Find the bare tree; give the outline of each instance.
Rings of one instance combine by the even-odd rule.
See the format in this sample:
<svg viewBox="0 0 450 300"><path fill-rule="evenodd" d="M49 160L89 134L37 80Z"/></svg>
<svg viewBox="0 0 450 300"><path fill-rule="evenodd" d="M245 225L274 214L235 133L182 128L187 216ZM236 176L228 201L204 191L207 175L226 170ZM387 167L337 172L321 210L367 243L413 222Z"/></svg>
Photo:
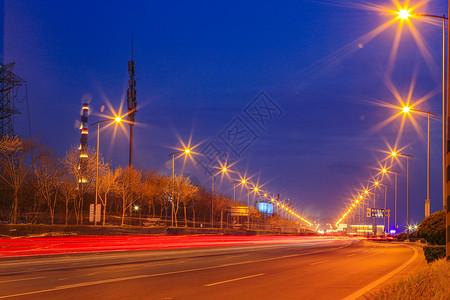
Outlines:
<svg viewBox="0 0 450 300"><path fill-rule="evenodd" d="M167 200L171 194L171 183L172 179L159 173L148 171L144 177L144 183L145 181L144 190L144 201L151 201L150 205L151 204L155 206L158 204L160 205L160 217L162 217L163 211L167 212L168 210L169 201Z"/></svg>
<svg viewBox="0 0 450 300"><path fill-rule="evenodd" d="M151 170L146 170L143 175L142 192L142 199L144 203L148 206L150 212L152 212L152 215L155 216L156 206L156 202L160 203L160 198L163 197L162 189L161 184L163 180L163 176Z"/></svg>
<svg viewBox="0 0 450 300"><path fill-rule="evenodd" d="M220 211L220 228L223 228L223 220L224 212L226 212L228 208L232 203L232 200L222 194L215 194L214 197L214 203L216 211Z"/></svg>
<svg viewBox="0 0 450 300"><path fill-rule="evenodd" d="M36 178L36 183L38 193L42 198L46 204L49 210L52 226L54 223L55 208L59 191L61 184L60 178L63 174L63 170L56 156L52 154L39 160L36 164L34 170Z"/></svg>
<svg viewBox="0 0 450 300"><path fill-rule="evenodd" d="M175 179L174 183L175 185L174 189L174 193L176 208L174 212L175 216L175 223L177 227L177 216L180 205L180 202L183 203L184 217L185 223L185 227L187 227L187 205L190 199L194 196L197 191L197 187L191 184L190 179L182 175L178 175Z"/></svg>
<svg viewBox="0 0 450 300"><path fill-rule="evenodd" d="M131 167L118 167L115 171L119 173L117 178L116 191L122 201L122 211L121 226L125 225L124 224L125 213L127 209L131 207L135 201L136 201L143 195L139 191L141 187L142 177L142 172Z"/></svg>
<svg viewBox="0 0 450 300"><path fill-rule="evenodd" d="M60 184L60 193L62 196L65 202L65 225L68 225L68 220L69 202L74 201L77 196L77 180L70 175L71 174L65 173L59 178Z"/></svg>
<svg viewBox="0 0 450 300"><path fill-rule="evenodd" d="M87 156L85 159L86 163L82 166L80 166L80 153L77 147L72 147L66 154L63 160L63 162L66 171L70 176L77 184L77 196L74 200L74 210L77 217L77 223L83 223L83 214L82 216L83 208L84 196L86 192L90 189L95 181L96 169L96 152L92 148L88 148L87 152Z"/></svg>
<svg viewBox="0 0 450 300"><path fill-rule="evenodd" d="M19 201L18 196L19 192L23 185L26 176L27 176L37 159L41 158L43 154L38 144L33 140L25 140L17 137L5 136L0 140L0 177L11 187L13 194L13 200L12 221L15 225L18 220L18 207Z"/></svg>
<svg viewBox="0 0 450 300"><path fill-rule="evenodd" d="M211 191L210 191L205 187L197 187L197 190L195 194L191 199L191 204L193 216L193 220L194 226L195 228L196 220L197 219L199 219L202 215L204 216L209 213L209 211L211 200Z"/></svg>
<svg viewBox="0 0 450 300"><path fill-rule="evenodd" d="M108 201L108 194L116 188L117 180L120 174L119 170L110 170L109 164L103 163L101 169L99 163L99 174L98 191L98 195L101 202L103 206L103 226L105 225L106 219L106 213Z"/></svg>

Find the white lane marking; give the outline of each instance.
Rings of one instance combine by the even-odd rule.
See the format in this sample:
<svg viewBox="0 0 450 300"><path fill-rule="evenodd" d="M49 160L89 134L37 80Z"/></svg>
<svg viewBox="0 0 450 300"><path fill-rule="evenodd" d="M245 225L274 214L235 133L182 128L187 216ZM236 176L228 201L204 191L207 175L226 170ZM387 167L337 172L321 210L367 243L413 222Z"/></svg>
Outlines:
<svg viewBox="0 0 450 300"><path fill-rule="evenodd" d="M355 254L351 254L347 255L348 257L357 255Z"/></svg>
<svg viewBox="0 0 450 300"><path fill-rule="evenodd" d="M414 255L409 260L399 267L375 281L366 286L350 295L344 298L343 300L351 300L356 299L374 288L380 284L384 282L396 274L401 271L414 261L417 257L418 253L417 249L408 245L405 246L412 248L414 251Z"/></svg>
<svg viewBox="0 0 450 300"><path fill-rule="evenodd" d="M218 282L213 283L204 285L204 286L209 287L209 286L213 286L226 283L232 282L245 279L261 276L266 274L265 273L261 273L259 274L251 275L243 277L237 278L232 279Z"/></svg>
<svg viewBox="0 0 450 300"><path fill-rule="evenodd" d="M5 283L14 282L21 281L32 280L46 278L45 276L40 276L42 277L36 277L28 278L18 279L10 280L0 281L0 284Z"/></svg>
<svg viewBox="0 0 450 300"><path fill-rule="evenodd" d="M329 260L323 260L325 261L321 261L309 264L310 265L315 265L327 262L329 262Z"/></svg>
<svg viewBox="0 0 450 300"><path fill-rule="evenodd" d="M62 290L80 287L90 286L123 281L155 277L169 275L185 273L205 270L216 269L232 265L252 263L258 262L262 262L279 259L302 256L319 253L325 252L329 252L334 250L338 250L349 246L350 245L345 245L340 247L316 251L308 253L303 253L278 257L256 260L246 261L238 263L206 267L191 269L176 271L155 274L139 275L127 277L109 279L75 284L69 285L60 286L53 288L22 293L0 296L0 299L31 295L47 292Z"/></svg>

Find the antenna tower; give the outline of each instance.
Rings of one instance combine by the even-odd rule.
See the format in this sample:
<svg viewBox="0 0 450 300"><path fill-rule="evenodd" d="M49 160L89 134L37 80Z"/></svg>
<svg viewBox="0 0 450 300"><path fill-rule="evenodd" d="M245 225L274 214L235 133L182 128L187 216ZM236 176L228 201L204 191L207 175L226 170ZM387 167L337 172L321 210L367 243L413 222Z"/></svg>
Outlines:
<svg viewBox="0 0 450 300"><path fill-rule="evenodd" d="M128 113L127 118L130 128L130 138L129 159L129 166L132 167L133 163L133 129L135 122L135 114L137 110L137 103L136 96L137 92L135 88L136 87L135 72L135 63L133 59L133 34L132 39L131 50L132 48L131 57L131 61L128 61L128 72L130 77L129 82L129 87L127 90L127 101Z"/></svg>

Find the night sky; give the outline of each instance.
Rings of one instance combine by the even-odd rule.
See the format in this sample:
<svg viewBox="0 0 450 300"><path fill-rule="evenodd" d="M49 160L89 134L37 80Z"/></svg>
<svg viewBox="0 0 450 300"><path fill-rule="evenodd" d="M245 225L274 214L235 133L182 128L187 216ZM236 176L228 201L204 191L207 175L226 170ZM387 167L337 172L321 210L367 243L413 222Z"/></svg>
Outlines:
<svg viewBox="0 0 450 300"><path fill-rule="evenodd" d="M387 155L390 146L406 147L402 152L415 156L410 165L410 189L411 223L418 223L424 216L424 202L426 195L426 118L417 116L420 134L407 118L401 138L397 139L402 117L381 128L380 124L398 112L393 109L374 104L379 101L400 105L389 88L390 82L405 99L412 81L416 79L411 102L431 93L432 97L415 108L440 115L431 124L431 212L442 209L442 143L441 102L442 31L438 20L433 24L413 20L414 27L424 40L430 56L424 55L407 26L403 30L395 60L390 60L398 25L398 21L372 39L363 36L396 16L365 8L360 1L48 1L5 0L0 8L4 13L2 63L16 62L15 73L27 81L33 135L62 155L73 145L78 145L80 132L78 128L82 99L91 99L90 123L99 120L98 113L109 101L116 111L124 100L128 83L127 61L131 59L131 34L134 34L134 57L136 68L138 111L136 115L134 165L141 168L158 170L166 174L171 174L170 153L191 137L199 152L212 142L237 163L230 169L250 175L272 194L280 193L282 199L290 198L304 217L329 217L336 222L352 197L377 173L374 169ZM115 166L128 164L128 140L124 132L118 131L112 143L112 128L101 131L100 151ZM234 122L245 127L252 141L233 151L222 142L221 136ZM258 101L263 97L279 109L261 126L246 113ZM402 172L399 178L399 225L406 225L406 178L405 162L402 158L394 170ZM430 1L418 8L417 12L440 15L446 12L445 1ZM209 188L212 180L188 160L183 169ZM22 114L16 117L16 131L28 138L26 105L18 103ZM224 179L217 190L232 195L230 180ZM393 181L388 184L388 207L393 208ZM89 144L95 147L95 128L90 128ZM175 172L180 173L183 168L183 158L176 160ZM378 5L395 8L392 1L373 1Z"/></svg>

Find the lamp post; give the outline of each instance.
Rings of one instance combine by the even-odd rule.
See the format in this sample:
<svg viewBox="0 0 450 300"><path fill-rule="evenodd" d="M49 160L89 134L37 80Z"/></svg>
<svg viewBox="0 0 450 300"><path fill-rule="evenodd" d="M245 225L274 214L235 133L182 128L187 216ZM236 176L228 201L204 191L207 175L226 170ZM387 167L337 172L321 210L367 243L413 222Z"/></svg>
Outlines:
<svg viewBox="0 0 450 300"><path fill-rule="evenodd" d="M450 168L450 162L446 159L449 150L446 146L450 141L450 122L449 118L450 112L450 95L449 91L450 81L450 30L447 30L447 45L445 43L445 21L449 19L445 15L441 16L425 14L414 14L420 16L441 19L443 23L443 53L442 65L443 69L442 79L443 97L442 109L443 115L443 125L442 129L443 141L442 140L443 155L443 208L446 212L446 260L450 262L450 208L449 179L447 175L447 169ZM398 13L400 18L407 19L410 15L408 10L407 13L400 17L400 12ZM445 85L445 68L447 71L447 85ZM450 0L448 2L448 15L450 15ZM447 61L445 55L445 46L447 47ZM447 62L446 69L445 66L445 62Z"/></svg>
<svg viewBox="0 0 450 300"><path fill-rule="evenodd" d="M385 191L384 196L385 196L384 205L384 214L383 212L384 220L384 230L386 234L386 221L387 203L387 191L388 185L380 182L379 181L375 181L375 185L377 186L381 186L380 185L385 187ZM388 219L388 225L387 227L389 231L389 217Z"/></svg>
<svg viewBox="0 0 450 300"><path fill-rule="evenodd" d="M175 155L179 154L183 154L188 155L191 153L191 150L187 148L185 149L180 151L174 152L168 155L168 156L172 156L172 185L171 208L171 225L173 228L174 214L174 177L175 173L174 171Z"/></svg>
<svg viewBox="0 0 450 300"><path fill-rule="evenodd" d="M97 125L97 150L96 157L97 155L96 162L96 173L97 173L95 177L95 196L94 217L94 225L97 225L97 212L98 192L98 156L100 145L100 123L110 122L114 122L119 123L122 121L122 117L116 117L114 118L110 118L103 120L98 121L90 125L93 125L91 126Z"/></svg>
<svg viewBox="0 0 450 300"><path fill-rule="evenodd" d="M236 181L232 182L233 186L233 201L236 206L236 196L235 189L237 184L240 184L245 185L247 181L245 180L247 179L241 179L240 181Z"/></svg>
<svg viewBox="0 0 450 300"><path fill-rule="evenodd" d="M138 212L139 214L139 226L141 226L141 214L140 207L137 205L134 206L134 211Z"/></svg>
<svg viewBox="0 0 450 300"><path fill-rule="evenodd" d="M209 173L212 175L212 189L211 206L211 224L212 228L214 226L214 222L213 218L214 208L213 204L214 200L214 189L215 175L222 173L226 173L228 170L229 169L225 166L222 166L218 173L213 171Z"/></svg>
<svg viewBox="0 0 450 300"><path fill-rule="evenodd" d="M396 157L405 157L407 161L407 238L409 241L409 159L412 158L413 158L413 156L406 154L399 153L394 151L392 151L391 156Z"/></svg>
<svg viewBox="0 0 450 300"><path fill-rule="evenodd" d="M443 209L445 210L447 206L447 197L446 193L447 189L446 184L447 184L446 173L446 122L448 117L448 113L446 111L446 94L445 87L446 89L445 80L445 24L448 19L445 15L441 16L426 14L422 14L418 13L417 16L441 19L442 21L443 42L442 47L442 149L443 169L442 167L443 175ZM430 214L429 191L429 185L427 188L427 198L425 206L425 218ZM448 107L449 103L448 86L450 79L446 79L448 80L447 87L447 110L449 109ZM448 62L447 77L449 73L450 68L450 64ZM428 130L428 150L429 148L429 129ZM429 163L428 165L428 184L429 182ZM449 42L447 39L447 49L449 46ZM448 50L450 54L450 49L448 49ZM429 121L429 115L428 117L428 123ZM427 127L429 128L429 122ZM428 162L429 160L429 154L428 156ZM450 6L449 7L449 13L450 11ZM449 35L450 38L450 32Z"/></svg>
<svg viewBox="0 0 450 300"><path fill-rule="evenodd" d="M258 186L254 186L252 189L248 189L247 198L248 215L247 217L248 227L249 229L250 227L250 211L249 200L250 194L253 190L253 193L258 193L259 195L259 190L260 190Z"/></svg>
<svg viewBox="0 0 450 300"><path fill-rule="evenodd" d="M376 194L375 193L370 191L367 189L365 189L364 192L368 199L367 204L367 206L370 206L370 194L373 194L374 196L374 201L373 205L375 209L375 198ZM372 231L375 236L376 234L376 217L372 217ZM371 215L365 214L365 219L364 225L367 225L367 217L371 217L369 216ZM371 210L370 207L366 207L366 210Z"/></svg>
<svg viewBox="0 0 450 300"><path fill-rule="evenodd" d="M429 112L413 109L409 107L405 106L402 110L404 114L409 114L410 112L414 112L420 114L426 115L427 117L427 171L427 197L425 201L425 217L428 217L430 214L430 118L431 116L436 117L437 117L437 115Z"/></svg>
<svg viewBox="0 0 450 300"><path fill-rule="evenodd" d="M109 118L95 122L95 123L91 124L92 126L97 125L97 139L96 160L96 172L95 191L95 195L94 216L94 225L98 224L97 223L97 217L96 219L97 213L98 193L98 187L99 167L99 139L100 123L109 122L114 122L118 123L122 121L121 117L118 116L114 118Z"/></svg>
<svg viewBox="0 0 450 300"><path fill-rule="evenodd" d="M361 225L361 212L363 208L363 196L361 195L359 195L359 201L358 199L357 202L358 204L358 200L360 204L358 211L358 225Z"/></svg>
<svg viewBox="0 0 450 300"><path fill-rule="evenodd" d="M395 209L394 207L395 211L395 229L396 231L398 227L397 222L397 175L401 173L395 171L389 170L385 168L384 168L381 170L383 174L390 173L394 174L395 180L395 184L394 188L395 192ZM388 222L389 224L389 220L388 218ZM389 230L389 226L388 224L388 228Z"/></svg>

